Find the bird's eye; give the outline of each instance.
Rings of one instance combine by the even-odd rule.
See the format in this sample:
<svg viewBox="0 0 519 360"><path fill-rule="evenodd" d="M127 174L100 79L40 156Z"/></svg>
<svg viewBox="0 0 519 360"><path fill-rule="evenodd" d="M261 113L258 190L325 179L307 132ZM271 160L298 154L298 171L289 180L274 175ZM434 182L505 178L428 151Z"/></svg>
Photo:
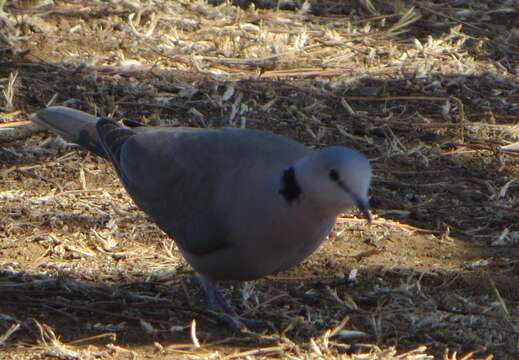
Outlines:
<svg viewBox="0 0 519 360"><path fill-rule="evenodd" d="M340 179L338 171L334 169L333 169L329 171L329 177L332 181L336 182Z"/></svg>

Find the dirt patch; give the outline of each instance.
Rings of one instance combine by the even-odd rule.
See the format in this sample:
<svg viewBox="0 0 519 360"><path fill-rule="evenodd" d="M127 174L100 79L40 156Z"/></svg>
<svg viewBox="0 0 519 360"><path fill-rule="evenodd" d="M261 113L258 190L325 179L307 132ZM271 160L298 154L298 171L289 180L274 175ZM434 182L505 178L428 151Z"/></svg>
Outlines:
<svg viewBox="0 0 519 360"><path fill-rule="evenodd" d="M290 10L240 8L227 3L213 6L200 1L113 2L57 1L47 3L12 1L0 19L0 131L29 119L28 114L48 104L65 104L90 112L157 125L210 127L243 126L274 131L315 147L336 143L360 149L371 158L375 174L371 200L376 223L369 227L350 213L342 217L327 242L303 264L287 272L252 283L227 285L227 295L247 317L270 321L272 330L234 332L217 323L190 282L191 272L171 241L131 203L107 162L36 129L8 138L0 132L0 333L3 358L220 358L224 357L359 358L440 358L517 358L519 321L517 281L519 259L516 244L519 239L519 165L517 148L510 145L519 142L519 44L516 32L518 13L513 1L407 2L312 2L312 8L295 6Z"/></svg>

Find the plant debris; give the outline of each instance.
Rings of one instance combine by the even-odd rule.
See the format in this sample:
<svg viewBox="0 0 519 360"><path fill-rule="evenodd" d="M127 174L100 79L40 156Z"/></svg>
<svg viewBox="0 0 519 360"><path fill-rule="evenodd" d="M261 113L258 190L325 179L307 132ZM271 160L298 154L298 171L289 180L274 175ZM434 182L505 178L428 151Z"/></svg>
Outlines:
<svg viewBox="0 0 519 360"><path fill-rule="evenodd" d="M70 0L32 1L10 0L0 12L0 342L3 358L111 359L147 357L203 359L325 358L330 359L511 359L519 357L519 293L516 285L519 272L519 124L519 7L516 0L486 1L320 1L110 1ZM107 162L27 124L29 114L47 105L65 105L119 120L162 126L245 127L274 131L315 147L337 144L353 147L369 155L375 171L370 203L376 219L370 228L354 214L345 214L320 250L295 269L251 283L230 283L226 294L246 316L269 322L270 330L232 332L217 322L190 284L191 271L172 242L130 201Z"/></svg>

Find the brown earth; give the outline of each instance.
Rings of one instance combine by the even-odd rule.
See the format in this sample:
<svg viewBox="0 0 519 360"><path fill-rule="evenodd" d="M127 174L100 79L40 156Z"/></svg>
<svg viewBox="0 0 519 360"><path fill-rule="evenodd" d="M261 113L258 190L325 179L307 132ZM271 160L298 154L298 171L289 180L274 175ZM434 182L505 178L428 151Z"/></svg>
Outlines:
<svg viewBox="0 0 519 360"><path fill-rule="evenodd" d="M309 10L244 9L225 3L214 7L201 1L110 2L66 1L42 2L9 1L0 20L0 341L1 359L246 358L318 358L371 359L480 358L513 359L519 357L519 292L516 285L519 273L519 147L507 146L519 142L519 14L517 1L468 1L453 2L399 1L350 2L315 1ZM233 331L216 322L190 281L192 272L171 241L139 211L124 192L107 162L23 123L31 112L50 104L66 104L88 112L135 120L154 125L244 126L275 131L315 147L334 143L357 148L371 157L375 175L370 199L376 221L372 226L350 214L343 216L323 247L297 268L255 282L226 284L227 295L247 317L269 321L272 329ZM194 346L193 320L200 347Z"/></svg>

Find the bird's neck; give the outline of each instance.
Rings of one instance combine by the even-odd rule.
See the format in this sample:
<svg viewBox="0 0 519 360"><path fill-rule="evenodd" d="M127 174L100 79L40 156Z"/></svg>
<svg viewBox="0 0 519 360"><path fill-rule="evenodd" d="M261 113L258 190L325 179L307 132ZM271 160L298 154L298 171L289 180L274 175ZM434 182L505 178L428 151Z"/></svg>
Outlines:
<svg viewBox="0 0 519 360"><path fill-rule="evenodd" d="M279 192L288 203L291 204L295 201L299 200L302 192L296 173L294 166L290 166L282 171L281 176L281 188Z"/></svg>
<svg viewBox="0 0 519 360"><path fill-rule="evenodd" d="M314 201L314 197L310 190L307 186L305 187L303 179L299 175L297 166L291 166L285 169L278 175L281 177L279 193L290 207L295 211L300 210L312 212L314 217L329 217L330 215L326 209L323 209L319 206L318 201Z"/></svg>

